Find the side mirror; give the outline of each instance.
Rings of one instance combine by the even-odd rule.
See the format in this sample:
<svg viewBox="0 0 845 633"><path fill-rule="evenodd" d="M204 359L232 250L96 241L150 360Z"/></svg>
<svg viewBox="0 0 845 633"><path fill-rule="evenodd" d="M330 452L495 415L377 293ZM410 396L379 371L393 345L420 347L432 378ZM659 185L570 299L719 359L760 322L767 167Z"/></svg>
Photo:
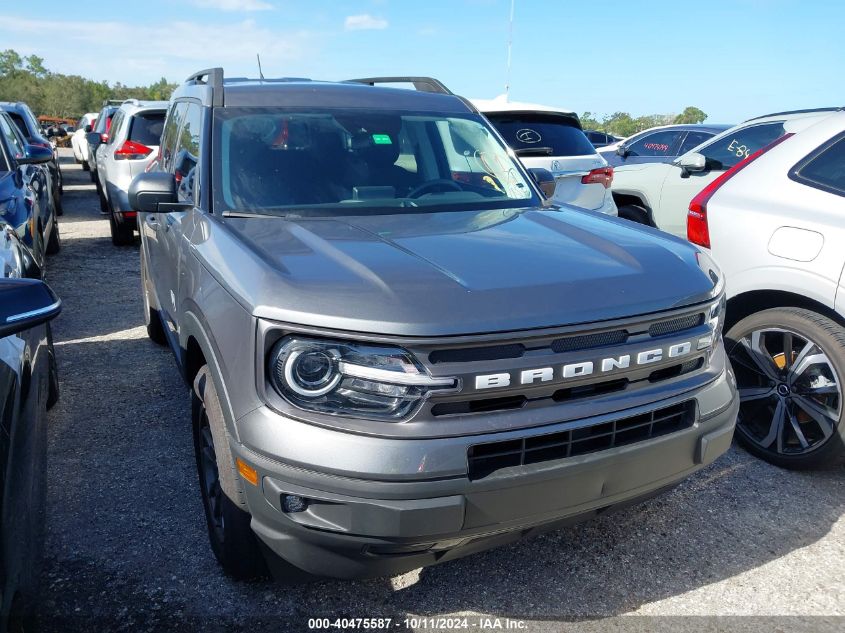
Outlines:
<svg viewBox="0 0 845 633"><path fill-rule="evenodd" d="M0 337L5 337L31 328L51 320L61 312L61 302L49 287L41 280L22 278L2 278L0 282Z"/></svg>
<svg viewBox="0 0 845 633"><path fill-rule="evenodd" d="M89 124L88 124L84 126L83 130L86 135L92 131L92 126Z"/></svg>
<svg viewBox="0 0 845 633"><path fill-rule="evenodd" d="M617 146L616 150L616 154L623 158L628 156L629 152L629 151L628 147L623 144L621 144Z"/></svg>
<svg viewBox="0 0 845 633"><path fill-rule="evenodd" d="M49 162L53 159L53 153L52 148L47 148L35 145L26 145L25 147L26 155L18 158L16 160L18 164L41 164Z"/></svg>
<svg viewBox="0 0 845 633"><path fill-rule="evenodd" d="M177 193L177 184L173 174L162 172L150 172L137 175L129 186L128 199L130 207L137 212L145 212L152 213L159 212L159 204L174 204L178 202Z"/></svg>
<svg viewBox="0 0 845 633"><path fill-rule="evenodd" d="M542 168L529 168L528 171L546 198L551 199L554 195L556 186L556 182L554 176L549 170Z"/></svg>
<svg viewBox="0 0 845 633"><path fill-rule="evenodd" d="M693 152L683 155L678 159L677 164L686 174L705 171L706 167L706 158L701 154L697 152Z"/></svg>
<svg viewBox="0 0 845 633"><path fill-rule="evenodd" d="M90 150L95 150L102 142L100 134L95 132L90 132L86 134L86 141L88 142Z"/></svg>

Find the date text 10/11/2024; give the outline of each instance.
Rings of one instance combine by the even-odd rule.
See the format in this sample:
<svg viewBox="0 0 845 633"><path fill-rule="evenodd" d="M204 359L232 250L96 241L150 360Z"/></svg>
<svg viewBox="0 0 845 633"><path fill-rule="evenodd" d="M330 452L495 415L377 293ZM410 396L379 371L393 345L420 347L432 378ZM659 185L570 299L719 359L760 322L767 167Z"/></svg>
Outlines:
<svg viewBox="0 0 845 633"><path fill-rule="evenodd" d="M389 618L310 618L307 623L309 630L414 630L430 630L434 631L451 630L478 630L482 631L505 630L527 630L527 623L522 620L484 616L472 618L466 617L421 617Z"/></svg>

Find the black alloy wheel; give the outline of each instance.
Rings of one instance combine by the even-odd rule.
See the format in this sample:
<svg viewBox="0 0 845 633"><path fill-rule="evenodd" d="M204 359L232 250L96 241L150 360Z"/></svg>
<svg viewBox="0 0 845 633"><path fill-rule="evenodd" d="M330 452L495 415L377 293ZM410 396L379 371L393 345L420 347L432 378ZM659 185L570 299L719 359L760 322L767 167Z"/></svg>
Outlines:
<svg viewBox="0 0 845 633"><path fill-rule="evenodd" d="M777 465L793 468L814 468L841 460L844 454L840 422L843 412L842 376L845 359L845 333L838 324L813 312L795 309L775 309L756 314L741 321L726 335L727 350L736 376L741 408L737 421L737 438L753 453Z"/></svg>

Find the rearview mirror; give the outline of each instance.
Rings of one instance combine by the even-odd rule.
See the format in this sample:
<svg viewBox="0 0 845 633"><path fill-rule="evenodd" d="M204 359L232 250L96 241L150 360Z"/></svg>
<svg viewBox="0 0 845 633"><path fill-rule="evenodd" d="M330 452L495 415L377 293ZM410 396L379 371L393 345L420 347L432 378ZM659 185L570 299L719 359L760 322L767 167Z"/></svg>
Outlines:
<svg viewBox="0 0 845 633"><path fill-rule="evenodd" d="M49 287L41 280L22 278L2 278L0 282L0 337L5 337L31 328L51 320L61 312L61 302Z"/></svg>
<svg viewBox="0 0 845 633"><path fill-rule="evenodd" d="M16 160L18 164L41 164L49 162L53 159L53 153L52 149L36 145L26 145L25 148L26 155L18 158Z"/></svg>
<svg viewBox="0 0 845 633"><path fill-rule="evenodd" d="M628 147L623 144L620 144L616 149L616 154L623 158L627 156L629 154L629 150Z"/></svg>
<svg viewBox="0 0 845 633"><path fill-rule="evenodd" d="M554 195L556 186L556 182L554 176L549 170L542 168L529 168L528 171L546 198L551 199Z"/></svg>
<svg viewBox="0 0 845 633"><path fill-rule="evenodd" d="M693 152L684 155L679 158L677 162L678 166L687 173L691 173L704 171L706 168L706 158L701 154L697 152Z"/></svg>
<svg viewBox="0 0 845 633"><path fill-rule="evenodd" d="M159 211L159 204L177 204L177 185L173 174L162 172L150 172L137 175L129 186L128 199L130 207L137 212L143 212L154 213Z"/></svg>

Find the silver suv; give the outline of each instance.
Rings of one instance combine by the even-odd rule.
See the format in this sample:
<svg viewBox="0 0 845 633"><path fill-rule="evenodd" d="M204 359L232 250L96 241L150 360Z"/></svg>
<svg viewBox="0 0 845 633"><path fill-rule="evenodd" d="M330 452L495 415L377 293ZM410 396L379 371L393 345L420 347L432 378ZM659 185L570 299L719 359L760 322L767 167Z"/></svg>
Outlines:
<svg viewBox="0 0 845 633"><path fill-rule="evenodd" d="M134 232L137 228L137 216L128 203L127 192L133 178L144 171L157 154L168 102L160 101L142 101L131 99L124 102L113 116L107 140L103 145L101 135L93 132L87 136L92 155L96 157L96 173L101 210L109 215L112 241L116 245L126 245L134 242Z"/></svg>
<svg viewBox="0 0 845 633"><path fill-rule="evenodd" d="M474 107L432 80L412 79L423 91L303 80L224 80L222 68L197 73L174 93L163 132L159 169L134 178L129 200L140 215L142 269L148 333L154 341L170 344L193 398L192 419L198 474L212 548L226 571L240 578L262 573L265 557L276 576L294 578L303 572L346 578L394 574L451 559L579 520L657 494L719 457L731 444L738 401L721 340L724 299L722 275L706 253L690 244L616 218L546 201L538 185L553 182L548 170L527 170L513 157L502 138Z"/></svg>

